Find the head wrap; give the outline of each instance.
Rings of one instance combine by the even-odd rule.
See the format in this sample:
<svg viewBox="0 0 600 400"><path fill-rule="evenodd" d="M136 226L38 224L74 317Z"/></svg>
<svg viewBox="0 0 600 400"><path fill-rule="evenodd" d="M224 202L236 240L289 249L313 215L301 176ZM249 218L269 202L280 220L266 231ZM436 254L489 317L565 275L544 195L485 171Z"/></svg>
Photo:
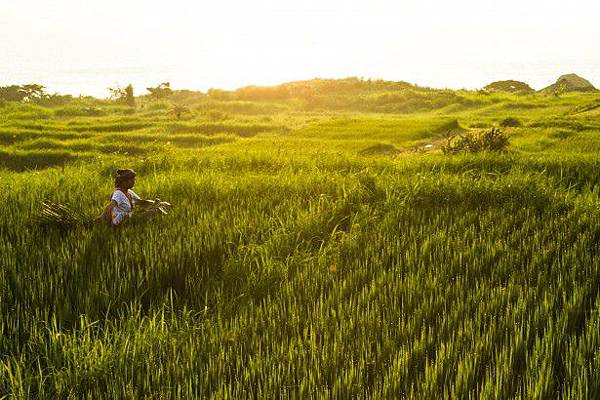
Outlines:
<svg viewBox="0 0 600 400"><path fill-rule="evenodd" d="M115 177L122 179L126 179L135 177L136 175L135 171L131 169L122 169L115 171L117 172L117 176Z"/></svg>
<svg viewBox="0 0 600 400"><path fill-rule="evenodd" d="M136 175L135 171L134 171L130 169L121 169L116 171L115 182L115 186L119 186L125 181L131 178L134 178Z"/></svg>

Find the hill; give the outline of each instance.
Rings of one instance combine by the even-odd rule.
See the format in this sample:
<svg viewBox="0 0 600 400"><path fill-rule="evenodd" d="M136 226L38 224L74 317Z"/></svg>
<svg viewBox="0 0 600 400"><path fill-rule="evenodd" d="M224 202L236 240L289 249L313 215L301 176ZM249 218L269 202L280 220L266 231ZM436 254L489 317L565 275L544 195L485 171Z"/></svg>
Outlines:
<svg viewBox="0 0 600 400"><path fill-rule="evenodd" d="M542 88L542 92L550 93L571 92L592 92L597 90L589 81L575 74L566 74L559 77L557 81L553 84L543 89Z"/></svg>

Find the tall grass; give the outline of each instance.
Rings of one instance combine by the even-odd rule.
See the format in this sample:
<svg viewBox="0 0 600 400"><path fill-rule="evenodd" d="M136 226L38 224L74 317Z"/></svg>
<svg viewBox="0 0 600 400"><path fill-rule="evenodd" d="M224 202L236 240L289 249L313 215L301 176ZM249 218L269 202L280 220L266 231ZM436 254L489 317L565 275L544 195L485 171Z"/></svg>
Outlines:
<svg viewBox="0 0 600 400"><path fill-rule="evenodd" d="M532 127L569 103L589 103L591 94L556 99L556 105L544 97L518 98L498 95L497 102L542 104L539 108L509 109L512 116L530 124L507 129L511 142L509 153L445 156L434 148L430 153L366 154L361 150L380 142L401 150L421 141L435 144L444 129L500 121L485 98L470 111L392 116L330 112L310 113L290 110L290 102L276 108L269 122L254 114L246 103L234 102L227 112L243 111L216 124L201 113L182 123L168 118L168 109L159 107L147 116L58 114L34 121L14 116L16 105L2 116L0 168L0 397L26 398L597 398L600 394L598 375L600 261L597 245L600 238L598 197L600 155L582 148L599 146L595 126L584 114L565 115L560 126ZM112 170L126 166L138 171L137 194L170 201L174 206L170 215L113 229L102 225L44 226L38 218L41 201L48 200L78 208L85 216L98 214L112 193ZM136 147L140 152L102 152L104 146ZM539 140L557 141L556 148L539 148Z"/></svg>

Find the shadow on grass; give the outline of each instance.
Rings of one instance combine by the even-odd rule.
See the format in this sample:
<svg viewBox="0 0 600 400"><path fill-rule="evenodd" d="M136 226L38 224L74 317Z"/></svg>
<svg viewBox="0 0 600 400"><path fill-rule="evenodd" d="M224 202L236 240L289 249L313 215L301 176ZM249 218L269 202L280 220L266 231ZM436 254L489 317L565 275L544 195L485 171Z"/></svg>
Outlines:
<svg viewBox="0 0 600 400"><path fill-rule="evenodd" d="M34 169L43 169L52 167L65 165L77 159L81 158L81 156L67 151L38 151L16 152L10 152L0 151L0 168L8 169L19 172Z"/></svg>

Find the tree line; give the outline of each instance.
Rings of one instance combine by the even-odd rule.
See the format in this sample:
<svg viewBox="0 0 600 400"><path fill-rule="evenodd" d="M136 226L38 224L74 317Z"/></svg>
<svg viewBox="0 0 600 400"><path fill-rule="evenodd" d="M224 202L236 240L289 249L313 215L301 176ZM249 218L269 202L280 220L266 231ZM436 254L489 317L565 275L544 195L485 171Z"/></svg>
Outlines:
<svg viewBox="0 0 600 400"><path fill-rule="evenodd" d="M32 103L49 106L58 106L66 103L74 98L70 95L64 95L56 93L52 94L47 93L45 86L38 84L26 84L24 85L18 85L0 86L0 102L9 102ZM110 98L124 104L135 107L135 99L133 86L130 84L124 87L107 88L110 94ZM169 82L164 82L154 87L147 87L149 97L158 100L169 97L173 92Z"/></svg>

